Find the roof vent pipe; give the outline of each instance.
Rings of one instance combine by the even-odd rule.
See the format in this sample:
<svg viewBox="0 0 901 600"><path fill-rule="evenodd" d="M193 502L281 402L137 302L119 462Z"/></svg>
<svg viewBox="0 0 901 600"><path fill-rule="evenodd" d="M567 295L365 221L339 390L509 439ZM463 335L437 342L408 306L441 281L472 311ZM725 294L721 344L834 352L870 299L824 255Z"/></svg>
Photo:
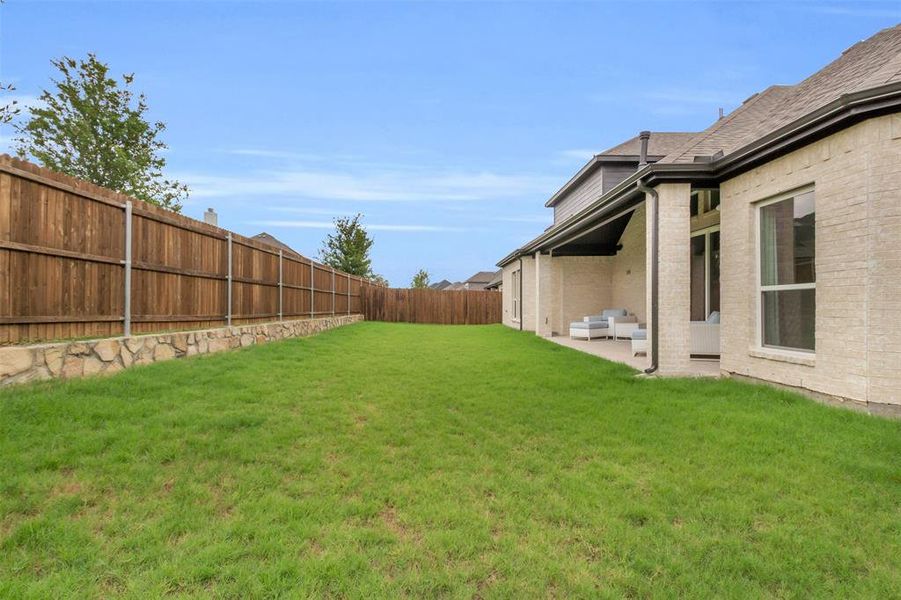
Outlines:
<svg viewBox="0 0 901 600"><path fill-rule="evenodd" d="M643 131L639 133L640 147L640 152L639 156L640 158L638 168L640 169L647 165L648 147L649 140L651 133L650 131Z"/></svg>

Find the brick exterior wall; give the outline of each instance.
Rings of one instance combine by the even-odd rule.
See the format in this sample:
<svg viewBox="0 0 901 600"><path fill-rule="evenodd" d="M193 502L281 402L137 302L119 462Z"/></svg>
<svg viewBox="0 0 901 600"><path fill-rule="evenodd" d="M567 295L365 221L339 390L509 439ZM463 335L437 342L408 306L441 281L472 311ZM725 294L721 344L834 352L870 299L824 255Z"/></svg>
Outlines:
<svg viewBox="0 0 901 600"><path fill-rule="evenodd" d="M690 369L690 262L689 250L690 230L690 184L661 184L655 188L659 196L658 249L658 297L659 301L658 344L658 371L663 375L688 373ZM646 228L650 231L652 211L646 212ZM647 266L647 291L651 289L650 275L651 269ZM650 297L647 301L650 308ZM647 256L652 256L649 250Z"/></svg>
<svg viewBox="0 0 901 600"><path fill-rule="evenodd" d="M721 184L721 219L722 371L771 381L862 402L901 405L901 202L901 115L888 115L863 122L736 177ZM755 203L812 183L815 188L816 216L816 356L796 359L757 347L757 263Z"/></svg>
<svg viewBox="0 0 901 600"><path fill-rule="evenodd" d="M534 264L532 257L522 257L522 299L523 304L522 311L523 318L522 329L528 331L534 331L535 317L534 288L535 283ZM512 279L513 272L520 269L520 261L517 259L503 268L502 279L503 309L503 324L516 329L520 329L520 322L513 315L513 293L514 287Z"/></svg>
<svg viewBox="0 0 901 600"><path fill-rule="evenodd" d="M541 335L568 335L569 323L589 314L597 314L605 308L623 307L635 314L642 323L646 321L645 298L645 279L646 263L644 207L640 207L635 213L626 228L620 241L624 248L615 256L589 256L563 257L546 255L523 257L523 287L524 317L523 330L534 331ZM512 318L513 294L512 273L520 267L518 259L503 268L504 324L519 329L519 323Z"/></svg>

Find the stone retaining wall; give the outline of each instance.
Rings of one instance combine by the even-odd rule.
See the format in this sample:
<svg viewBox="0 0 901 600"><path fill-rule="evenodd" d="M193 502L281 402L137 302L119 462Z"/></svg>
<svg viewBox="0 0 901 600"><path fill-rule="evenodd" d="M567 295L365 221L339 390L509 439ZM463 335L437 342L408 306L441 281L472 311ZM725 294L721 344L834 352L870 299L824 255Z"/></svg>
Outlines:
<svg viewBox="0 0 901 600"><path fill-rule="evenodd" d="M228 327L196 331L123 337L0 348L0 385L4 385L56 378L71 378L106 373L115 373L128 367L200 354L212 353L287 338L308 336L330 329L362 320L362 314Z"/></svg>

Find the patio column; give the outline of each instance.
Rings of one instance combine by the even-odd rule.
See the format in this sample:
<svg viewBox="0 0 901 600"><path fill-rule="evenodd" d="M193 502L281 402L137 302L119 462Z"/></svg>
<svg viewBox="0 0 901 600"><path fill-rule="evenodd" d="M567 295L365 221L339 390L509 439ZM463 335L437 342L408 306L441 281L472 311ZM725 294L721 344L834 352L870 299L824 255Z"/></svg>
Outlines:
<svg viewBox="0 0 901 600"><path fill-rule="evenodd" d="M661 184L655 187L659 197L658 246L658 322L654 324L648 323L649 327L657 327L658 357L658 371L662 374L689 373L690 360L690 184L674 184ZM648 311L651 306L651 266L649 262L647 269ZM647 230L651 231L653 214L650 205L646 212ZM650 247L647 253L648 261L653 258ZM654 200L648 195L647 200L650 204ZM649 330L649 345L652 338Z"/></svg>
<svg viewBox="0 0 901 600"><path fill-rule="evenodd" d="M554 303L555 294L554 293L555 285L553 257L549 254L543 254L537 251L534 256L535 262L535 333L549 338L552 334Z"/></svg>

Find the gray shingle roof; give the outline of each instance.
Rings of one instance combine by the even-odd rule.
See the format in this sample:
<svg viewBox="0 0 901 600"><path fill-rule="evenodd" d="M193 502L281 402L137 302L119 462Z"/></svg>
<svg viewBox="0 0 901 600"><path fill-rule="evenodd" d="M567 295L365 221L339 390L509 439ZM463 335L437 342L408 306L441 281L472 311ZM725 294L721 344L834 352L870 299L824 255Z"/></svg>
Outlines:
<svg viewBox="0 0 901 600"><path fill-rule="evenodd" d="M697 132L651 132L648 142L648 156L664 156L676 150L697 135ZM607 156L640 156L640 136L636 136L596 155L600 157Z"/></svg>
<svg viewBox="0 0 901 600"><path fill-rule="evenodd" d="M469 278L463 283L483 283L487 284L492 280L495 274L495 271L480 271Z"/></svg>
<svg viewBox="0 0 901 600"><path fill-rule="evenodd" d="M694 162L695 156L711 156L720 151L728 154L822 107L846 94L873 88L890 83L901 81L901 24L884 30L846 50L839 58L796 85L786 86L773 86L747 100L743 105L679 148L674 150L659 162L664 163Z"/></svg>
<svg viewBox="0 0 901 600"><path fill-rule="evenodd" d="M289 246L266 232L262 232L253 236L252 239L262 242L296 256L300 256L301 255Z"/></svg>

